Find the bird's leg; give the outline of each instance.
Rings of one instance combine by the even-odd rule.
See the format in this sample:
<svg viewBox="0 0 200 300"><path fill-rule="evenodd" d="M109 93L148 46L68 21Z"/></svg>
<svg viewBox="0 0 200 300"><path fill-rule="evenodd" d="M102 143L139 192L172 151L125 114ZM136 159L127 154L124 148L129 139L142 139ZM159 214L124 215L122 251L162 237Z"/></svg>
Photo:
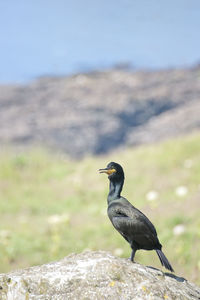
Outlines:
<svg viewBox="0 0 200 300"><path fill-rule="evenodd" d="M134 249L132 249L130 260L133 262L134 262L134 258L136 250Z"/></svg>

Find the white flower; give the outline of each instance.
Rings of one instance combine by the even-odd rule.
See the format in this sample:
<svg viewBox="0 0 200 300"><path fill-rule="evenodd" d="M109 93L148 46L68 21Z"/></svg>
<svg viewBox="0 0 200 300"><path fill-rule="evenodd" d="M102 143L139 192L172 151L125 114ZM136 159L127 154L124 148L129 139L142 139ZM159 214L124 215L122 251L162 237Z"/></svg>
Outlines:
<svg viewBox="0 0 200 300"><path fill-rule="evenodd" d="M158 192L154 190L149 191L146 195L146 199L149 201L155 201L158 197Z"/></svg>
<svg viewBox="0 0 200 300"><path fill-rule="evenodd" d="M114 255L119 256L120 256L124 253L123 249L119 248L117 248L113 251Z"/></svg>
<svg viewBox="0 0 200 300"><path fill-rule="evenodd" d="M173 234L176 235L180 235L184 233L185 231L185 226L183 224L180 224L176 225L173 229Z"/></svg>
<svg viewBox="0 0 200 300"><path fill-rule="evenodd" d="M187 168L191 168L193 165L193 161L190 159L186 159L184 162L184 167Z"/></svg>
<svg viewBox="0 0 200 300"><path fill-rule="evenodd" d="M69 221L69 216L66 214L60 215L57 214L49 216L47 220L49 224L53 225L58 224L64 223Z"/></svg>
<svg viewBox="0 0 200 300"><path fill-rule="evenodd" d="M180 186L176 188L175 192L177 196L181 197L185 196L188 192L188 188L185 186Z"/></svg>
<svg viewBox="0 0 200 300"><path fill-rule="evenodd" d="M11 231L2 229L1 231L0 229L0 238L5 239L9 238L11 234Z"/></svg>

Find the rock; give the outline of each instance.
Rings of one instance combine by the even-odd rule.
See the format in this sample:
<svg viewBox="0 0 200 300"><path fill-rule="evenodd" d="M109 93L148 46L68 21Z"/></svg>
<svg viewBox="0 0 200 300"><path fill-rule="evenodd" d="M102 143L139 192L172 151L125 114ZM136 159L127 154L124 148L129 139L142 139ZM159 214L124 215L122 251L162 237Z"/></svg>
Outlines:
<svg viewBox="0 0 200 300"><path fill-rule="evenodd" d="M98 299L124 300L143 299L151 299L155 300L164 299L183 299L185 300L200 299L200 288L182 278L150 267L146 267L139 264L130 262L129 260L115 257L108 253L103 251L91 252L88 251L81 254L73 254L59 261L43 265L15 271L5 274L0 274L0 299L5 300L30 300L34 299L43 300L64 300L71 299L75 300Z"/></svg>
<svg viewBox="0 0 200 300"><path fill-rule="evenodd" d="M170 137L182 136L187 133L192 132L199 128L200 128L200 121L199 117L200 107L200 101L196 102L191 102L180 107L177 107L171 111L164 112L164 113L156 117L154 117L144 124L137 127L137 130L131 131L127 137L127 144L132 145L145 144L159 141L164 140Z"/></svg>
<svg viewBox="0 0 200 300"><path fill-rule="evenodd" d="M199 79L200 67L185 69L173 69L158 71L135 71L112 70L105 72L82 74L66 77L52 77L40 78L23 86L0 86L0 143L17 147L30 147L34 145L45 146L62 151L76 158L86 155L103 153L129 145L137 145L161 140L200 129L199 113L200 105L199 99L200 89L200 83Z"/></svg>

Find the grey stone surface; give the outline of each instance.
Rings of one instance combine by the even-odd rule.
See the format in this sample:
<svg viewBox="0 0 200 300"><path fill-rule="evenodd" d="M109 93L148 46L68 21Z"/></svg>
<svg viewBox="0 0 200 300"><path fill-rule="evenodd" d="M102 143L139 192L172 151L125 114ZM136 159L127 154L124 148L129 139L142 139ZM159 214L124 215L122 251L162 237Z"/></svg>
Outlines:
<svg viewBox="0 0 200 300"><path fill-rule="evenodd" d="M5 300L30 300L34 299L43 300L65 300L69 299L78 300L94 299L127 300L135 299L139 300L146 299L160 300L167 299L189 300L200 299L200 288L189 282L183 278L149 267L142 266L127 259L118 258L113 256L107 252L101 251L95 252L85 252L81 254L73 254L59 261L43 265L15 271L5 274L0 274L0 299Z"/></svg>
<svg viewBox="0 0 200 300"><path fill-rule="evenodd" d="M200 109L200 66L195 68L159 71L143 71L131 72L120 70L114 70L85 74L80 74L69 77L41 78L23 86L0 86L0 145L10 144L17 146L31 146L35 144L55 148L65 152L72 156L77 157L93 154L99 154L128 145L135 145L152 142L187 133L200 129L199 115Z"/></svg>

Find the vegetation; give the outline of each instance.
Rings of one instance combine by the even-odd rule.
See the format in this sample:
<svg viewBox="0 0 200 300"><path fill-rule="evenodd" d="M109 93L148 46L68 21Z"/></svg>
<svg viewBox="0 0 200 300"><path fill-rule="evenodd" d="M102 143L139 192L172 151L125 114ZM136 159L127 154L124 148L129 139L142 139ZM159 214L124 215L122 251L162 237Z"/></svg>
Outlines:
<svg viewBox="0 0 200 300"><path fill-rule="evenodd" d="M98 174L97 170L106 166L108 162L113 161L119 162L124 167L126 179L123 194L131 202L148 216L156 227L165 253L175 270L177 275L185 277L196 283L200 283L199 275L200 269L200 205L200 134L194 134L190 136L174 140L160 144L129 149L99 157L88 157L80 161L73 161L63 156L59 156L40 149L33 150L26 152L1 151L0 160L0 272L5 272L18 268L40 264L59 259L73 252L80 252L87 249L96 250L107 250L119 256L130 257L130 247L111 225L106 213L107 203L108 181L105 174ZM137 251L135 261L160 268L160 263L154 251Z"/></svg>

